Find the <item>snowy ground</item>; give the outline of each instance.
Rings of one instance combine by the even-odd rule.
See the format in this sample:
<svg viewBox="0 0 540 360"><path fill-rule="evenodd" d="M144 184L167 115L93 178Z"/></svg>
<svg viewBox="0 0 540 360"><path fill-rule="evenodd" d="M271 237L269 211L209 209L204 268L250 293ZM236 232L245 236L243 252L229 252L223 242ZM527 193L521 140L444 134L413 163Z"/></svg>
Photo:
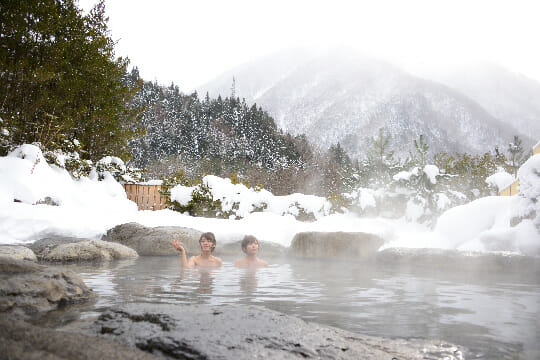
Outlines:
<svg viewBox="0 0 540 360"><path fill-rule="evenodd" d="M148 226L172 225L189 227L204 231L213 231L220 243L237 240L245 234L253 234L262 240L288 246L296 233L303 231L358 231L379 234L385 241L384 247L430 247L482 251L509 251L527 254L538 254L540 250L540 236L532 220L526 220L515 227L510 227L510 220L523 199L518 197L489 197L480 199L469 204L452 208L442 215L433 230L417 223L383 218L362 218L352 214L320 215L315 222L299 222L290 214L281 215L271 211L252 213L239 220L196 218L169 210L151 211L137 211L136 204L128 200L122 186L110 176L99 182L96 174L75 181L66 170L47 164L38 148L26 144L6 157L0 158L0 244L28 243L50 234L92 238L99 238L109 229L116 225L128 222L136 222ZM51 198L58 206L37 203L47 198ZM294 199L301 199L303 195L297 194ZM531 167L540 163L540 158ZM265 193L267 199L273 195ZM540 188L540 183L532 182ZM305 197L312 203L314 199Z"/></svg>

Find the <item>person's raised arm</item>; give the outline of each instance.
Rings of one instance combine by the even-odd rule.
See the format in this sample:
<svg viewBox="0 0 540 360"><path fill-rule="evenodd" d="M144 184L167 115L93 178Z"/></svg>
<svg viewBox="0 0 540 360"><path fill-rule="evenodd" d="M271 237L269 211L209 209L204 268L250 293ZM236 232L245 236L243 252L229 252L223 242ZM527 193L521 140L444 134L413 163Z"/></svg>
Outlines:
<svg viewBox="0 0 540 360"><path fill-rule="evenodd" d="M184 248L180 242L176 240L174 240L172 244L181 254L181 259L182 267L184 268L188 267L192 267L193 265L190 266L188 260L187 262L186 252Z"/></svg>

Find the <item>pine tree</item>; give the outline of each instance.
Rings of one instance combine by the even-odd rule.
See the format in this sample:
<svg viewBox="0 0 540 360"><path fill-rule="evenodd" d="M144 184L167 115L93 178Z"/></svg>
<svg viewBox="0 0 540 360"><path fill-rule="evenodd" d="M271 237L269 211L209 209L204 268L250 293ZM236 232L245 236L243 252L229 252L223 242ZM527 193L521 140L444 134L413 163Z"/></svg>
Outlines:
<svg viewBox="0 0 540 360"><path fill-rule="evenodd" d="M517 171L519 167L523 162L524 158L524 150L522 144L522 140L516 135L511 143L509 143L507 150L509 154L508 161L507 165L509 166L511 170L514 174L514 176L517 176Z"/></svg>
<svg viewBox="0 0 540 360"><path fill-rule="evenodd" d="M66 140L79 140L87 157L95 160L104 155L126 155L127 140L138 132L133 122L138 110L127 106L128 101L137 89L138 84L126 85L124 81L128 60L114 57L114 43L108 33L103 1L97 4L88 15L84 15L73 0L60 1L54 0L30 0L26 1L6 0L0 3L0 102L0 116L10 125L12 145L24 143L39 142L44 149L62 147Z"/></svg>
<svg viewBox="0 0 540 360"><path fill-rule="evenodd" d="M371 146L367 151L367 163L370 169L371 169L370 174L371 181L379 183L387 183L391 177L391 169L397 164L393 157L394 151L389 149L390 136L385 134L385 129L380 128L376 137L371 137Z"/></svg>
<svg viewBox="0 0 540 360"><path fill-rule="evenodd" d="M429 146L425 140L424 135L420 134L418 139L414 139L414 147L415 153L411 156L417 164L419 166L423 168L427 164L427 160L429 148Z"/></svg>

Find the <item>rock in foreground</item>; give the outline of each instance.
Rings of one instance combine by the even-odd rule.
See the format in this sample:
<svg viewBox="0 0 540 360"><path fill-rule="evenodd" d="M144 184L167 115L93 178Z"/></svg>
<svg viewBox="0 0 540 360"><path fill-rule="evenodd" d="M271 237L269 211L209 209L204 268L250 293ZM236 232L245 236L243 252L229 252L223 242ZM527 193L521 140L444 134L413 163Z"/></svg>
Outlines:
<svg viewBox="0 0 540 360"><path fill-rule="evenodd" d="M153 355L105 339L82 334L62 332L47 328L36 327L12 316L3 315L0 319L0 347L1 351L0 359L17 359L24 360L31 359L70 360L74 359L101 360L109 359L113 360L155 360L160 358Z"/></svg>
<svg viewBox="0 0 540 360"><path fill-rule="evenodd" d="M26 316L53 310L68 304L86 301L95 296L92 290L88 288L77 274L72 271L40 265L28 261L11 259L6 257L0 257L0 312L10 312Z"/></svg>
<svg viewBox="0 0 540 360"><path fill-rule="evenodd" d="M347 331L306 322L300 319L260 307L224 305L220 306L196 305L181 306L137 304L128 304L105 311L92 326L91 331L156 354L161 354L170 359L321 359L415 359L428 358L463 359L462 350L454 345L437 341L412 341L387 339L355 334Z"/></svg>
<svg viewBox="0 0 540 360"><path fill-rule="evenodd" d="M295 235L290 246L290 254L297 257L310 258L321 258L336 257L357 258L366 259L377 253L378 249L384 244L383 240L374 234L355 232L303 232Z"/></svg>
<svg viewBox="0 0 540 360"><path fill-rule="evenodd" d="M115 227L109 230L102 240L106 241L119 243L135 250L141 256L162 256L173 255L178 256L178 252L172 245L172 241L176 240L182 242L189 253L199 253L200 249L198 241L202 233L200 231L188 228L172 226L146 227L136 223L126 223Z"/></svg>

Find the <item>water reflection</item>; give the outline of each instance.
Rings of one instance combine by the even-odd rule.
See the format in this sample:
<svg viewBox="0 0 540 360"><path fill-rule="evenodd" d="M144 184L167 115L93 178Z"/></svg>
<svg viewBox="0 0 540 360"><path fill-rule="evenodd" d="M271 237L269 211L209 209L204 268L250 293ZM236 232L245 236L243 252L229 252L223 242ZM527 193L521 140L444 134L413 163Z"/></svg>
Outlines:
<svg viewBox="0 0 540 360"><path fill-rule="evenodd" d="M257 291L258 281L257 273L259 269L257 268L246 268L239 270L243 270L239 280L240 287L241 293L248 296Z"/></svg>
<svg viewBox="0 0 540 360"><path fill-rule="evenodd" d="M212 294L212 291L213 277L211 273L211 270L205 269L198 269L199 277L199 285L196 291L197 291L198 294L203 295Z"/></svg>
<svg viewBox="0 0 540 360"><path fill-rule="evenodd" d="M71 267L100 295L96 308L104 307L123 302L147 302L181 304L254 304L355 332L390 337L442 339L468 347L476 357L487 359L496 358L531 358L530 354L540 354L540 278L522 278L519 274L486 273L482 276L460 271L444 273L416 269L409 271L382 266L349 263L344 265L318 261L293 261L256 269L238 269L225 259L223 267L216 269L189 269L182 271L178 258L162 258L142 257L128 262L109 263L102 266L80 265Z"/></svg>

